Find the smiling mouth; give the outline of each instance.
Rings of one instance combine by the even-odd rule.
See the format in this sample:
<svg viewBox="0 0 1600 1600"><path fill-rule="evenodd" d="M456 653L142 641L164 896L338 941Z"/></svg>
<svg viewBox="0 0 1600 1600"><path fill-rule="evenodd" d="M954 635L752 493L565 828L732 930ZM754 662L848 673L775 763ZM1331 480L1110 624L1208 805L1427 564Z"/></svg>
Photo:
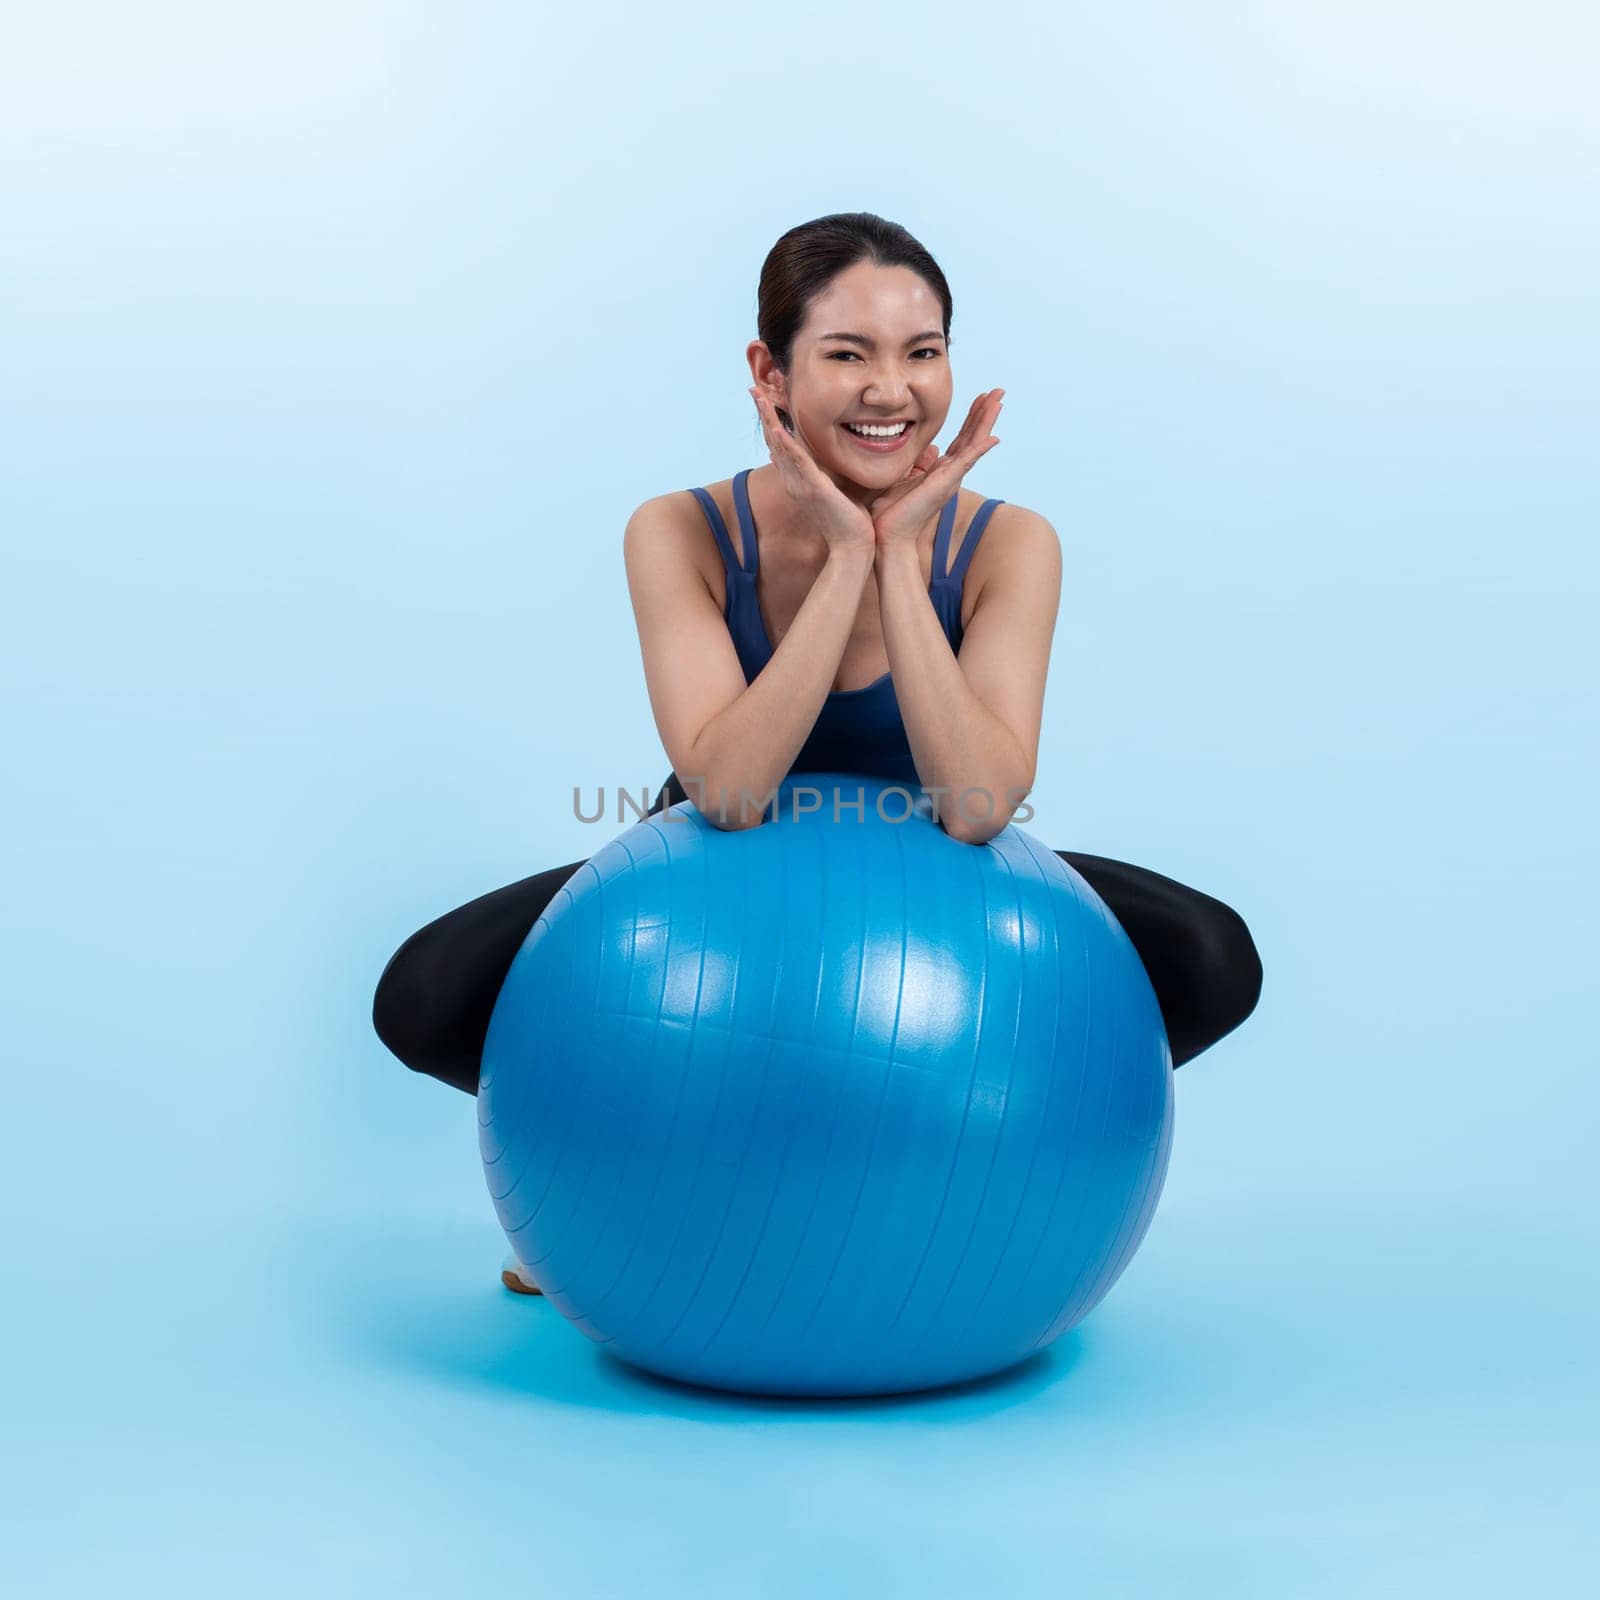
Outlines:
<svg viewBox="0 0 1600 1600"><path fill-rule="evenodd" d="M864 431L860 425L844 423L839 426L853 437L866 444L889 445L897 443L907 437L912 430L912 424L907 420L891 431L877 431L880 425L869 425L874 431Z"/></svg>

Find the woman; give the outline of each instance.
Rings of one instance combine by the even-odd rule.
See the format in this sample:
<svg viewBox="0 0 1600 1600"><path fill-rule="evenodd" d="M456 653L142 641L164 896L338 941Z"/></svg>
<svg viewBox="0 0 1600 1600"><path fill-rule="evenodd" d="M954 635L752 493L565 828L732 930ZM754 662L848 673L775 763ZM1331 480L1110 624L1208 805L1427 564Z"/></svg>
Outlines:
<svg viewBox="0 0 1600 1600"><path fill-rule="evenodd" d="M770 463L712 486L657 496L635 510L624 535L624 556L652 710L673 769L650 811L690 798L717 827L759 826L770 795L789 772L856 771L924 787L941 827L977 846L1003 829L1034 782L1046 675L1060 592L1060 541L1041 514L961 487L968 470L992 448L1003 390L980 394L944 456L933 443L951 407L950 292L939 266L905 229L868 213L827 216L793 229L776 243L761 271L757 338L746 350ZM503 979L533 922L582 861L552 868L471 901L418 930L392 956L376 988L373 1017L379 1037L407 1066L475 1094L484 1035ZM1103 898L1141 955L1162 1010L1175 1068L1243 1022L1258 999L1263 969L1245 921L1225 903L1145 868L1104 857L1058 850ZM508 1257L501 1276L510 1289L540 1293L527 1269Z"/></svg>

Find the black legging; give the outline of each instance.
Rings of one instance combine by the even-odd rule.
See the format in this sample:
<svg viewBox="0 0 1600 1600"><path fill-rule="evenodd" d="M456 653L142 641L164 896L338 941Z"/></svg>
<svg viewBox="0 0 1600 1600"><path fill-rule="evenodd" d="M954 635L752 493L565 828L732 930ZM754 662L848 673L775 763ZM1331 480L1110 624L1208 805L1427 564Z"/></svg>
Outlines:
<svg viewBox="0 0 1600 1600"><path fill-rule="evenodd" d="M386 964L375 993L372 1021L380 1039L406 1066L476 1095L481 1052L493 1008L511 963L540 913L583 860L546 870L486 894L442 915L408 937ZM1243 917L1225 903L1147 868L1096 855L1055 851L1090 883L1127 933L1147 970L1163 1016L1175 1068L1235 1029L1255 1009L1262 982L1262 965ZM670 774L647 815L688 798L674 773Z"/></svg>

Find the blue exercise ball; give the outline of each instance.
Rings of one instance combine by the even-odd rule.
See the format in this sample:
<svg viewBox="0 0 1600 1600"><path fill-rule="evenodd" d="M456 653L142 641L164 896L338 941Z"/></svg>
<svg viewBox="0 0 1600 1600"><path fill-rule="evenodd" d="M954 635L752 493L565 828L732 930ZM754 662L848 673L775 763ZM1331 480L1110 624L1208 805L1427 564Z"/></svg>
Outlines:
<svg viewBox="0 0 1600 1600"><path fill-rule="evenodd" d="M1013 824L981 847L951 839L921 791L851 773L789 776L760 826L718 830L688 801L637 823L574 872L531 929L509 969L486 1032L478 1099L481 1158L499 1222L554 1307L601 1348L644 1370L710 1388L771 1395L846 1396L919 1391L994 1373L1036 1354L1085 1316L1119 1277L1148 1228L1166 1173L1172 1130L1172 1061L1157 1001L1137 952L1102 900L1062 858Z"/></svg>

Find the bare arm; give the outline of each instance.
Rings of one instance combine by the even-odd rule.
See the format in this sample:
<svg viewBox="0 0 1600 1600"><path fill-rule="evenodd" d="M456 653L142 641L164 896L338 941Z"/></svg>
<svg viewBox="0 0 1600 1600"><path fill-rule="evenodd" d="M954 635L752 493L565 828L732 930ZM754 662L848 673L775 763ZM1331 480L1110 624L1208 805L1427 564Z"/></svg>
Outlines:
<svg viewBox="0 0 1600 1600"><path fill-rule="evenodd" d="M879 554L879 581L887 648L909 744L923 785L937 796L941 824L952 837L983 845L1005 827L1035 781L1045 687L1061 588L1060 540L1046 518L1014 507L1006 515L1004 559L983 586L956 658L928 600L913 550L898 546Z"/></svg>
<svg viewBox="0 0 1600 1600"><path fill-rule="evenodd" d="M760 824L765 802L787 774L816 722L844 654L874 557L873 548L832 548L821 572L767 666L747 685L723 612L697 566L694 553L703 537L703 515L689 494L661 495L643 503L630 518L624 534L624 556L652 711L669 761L698 809L716 826L735 831Z"/></svg>

